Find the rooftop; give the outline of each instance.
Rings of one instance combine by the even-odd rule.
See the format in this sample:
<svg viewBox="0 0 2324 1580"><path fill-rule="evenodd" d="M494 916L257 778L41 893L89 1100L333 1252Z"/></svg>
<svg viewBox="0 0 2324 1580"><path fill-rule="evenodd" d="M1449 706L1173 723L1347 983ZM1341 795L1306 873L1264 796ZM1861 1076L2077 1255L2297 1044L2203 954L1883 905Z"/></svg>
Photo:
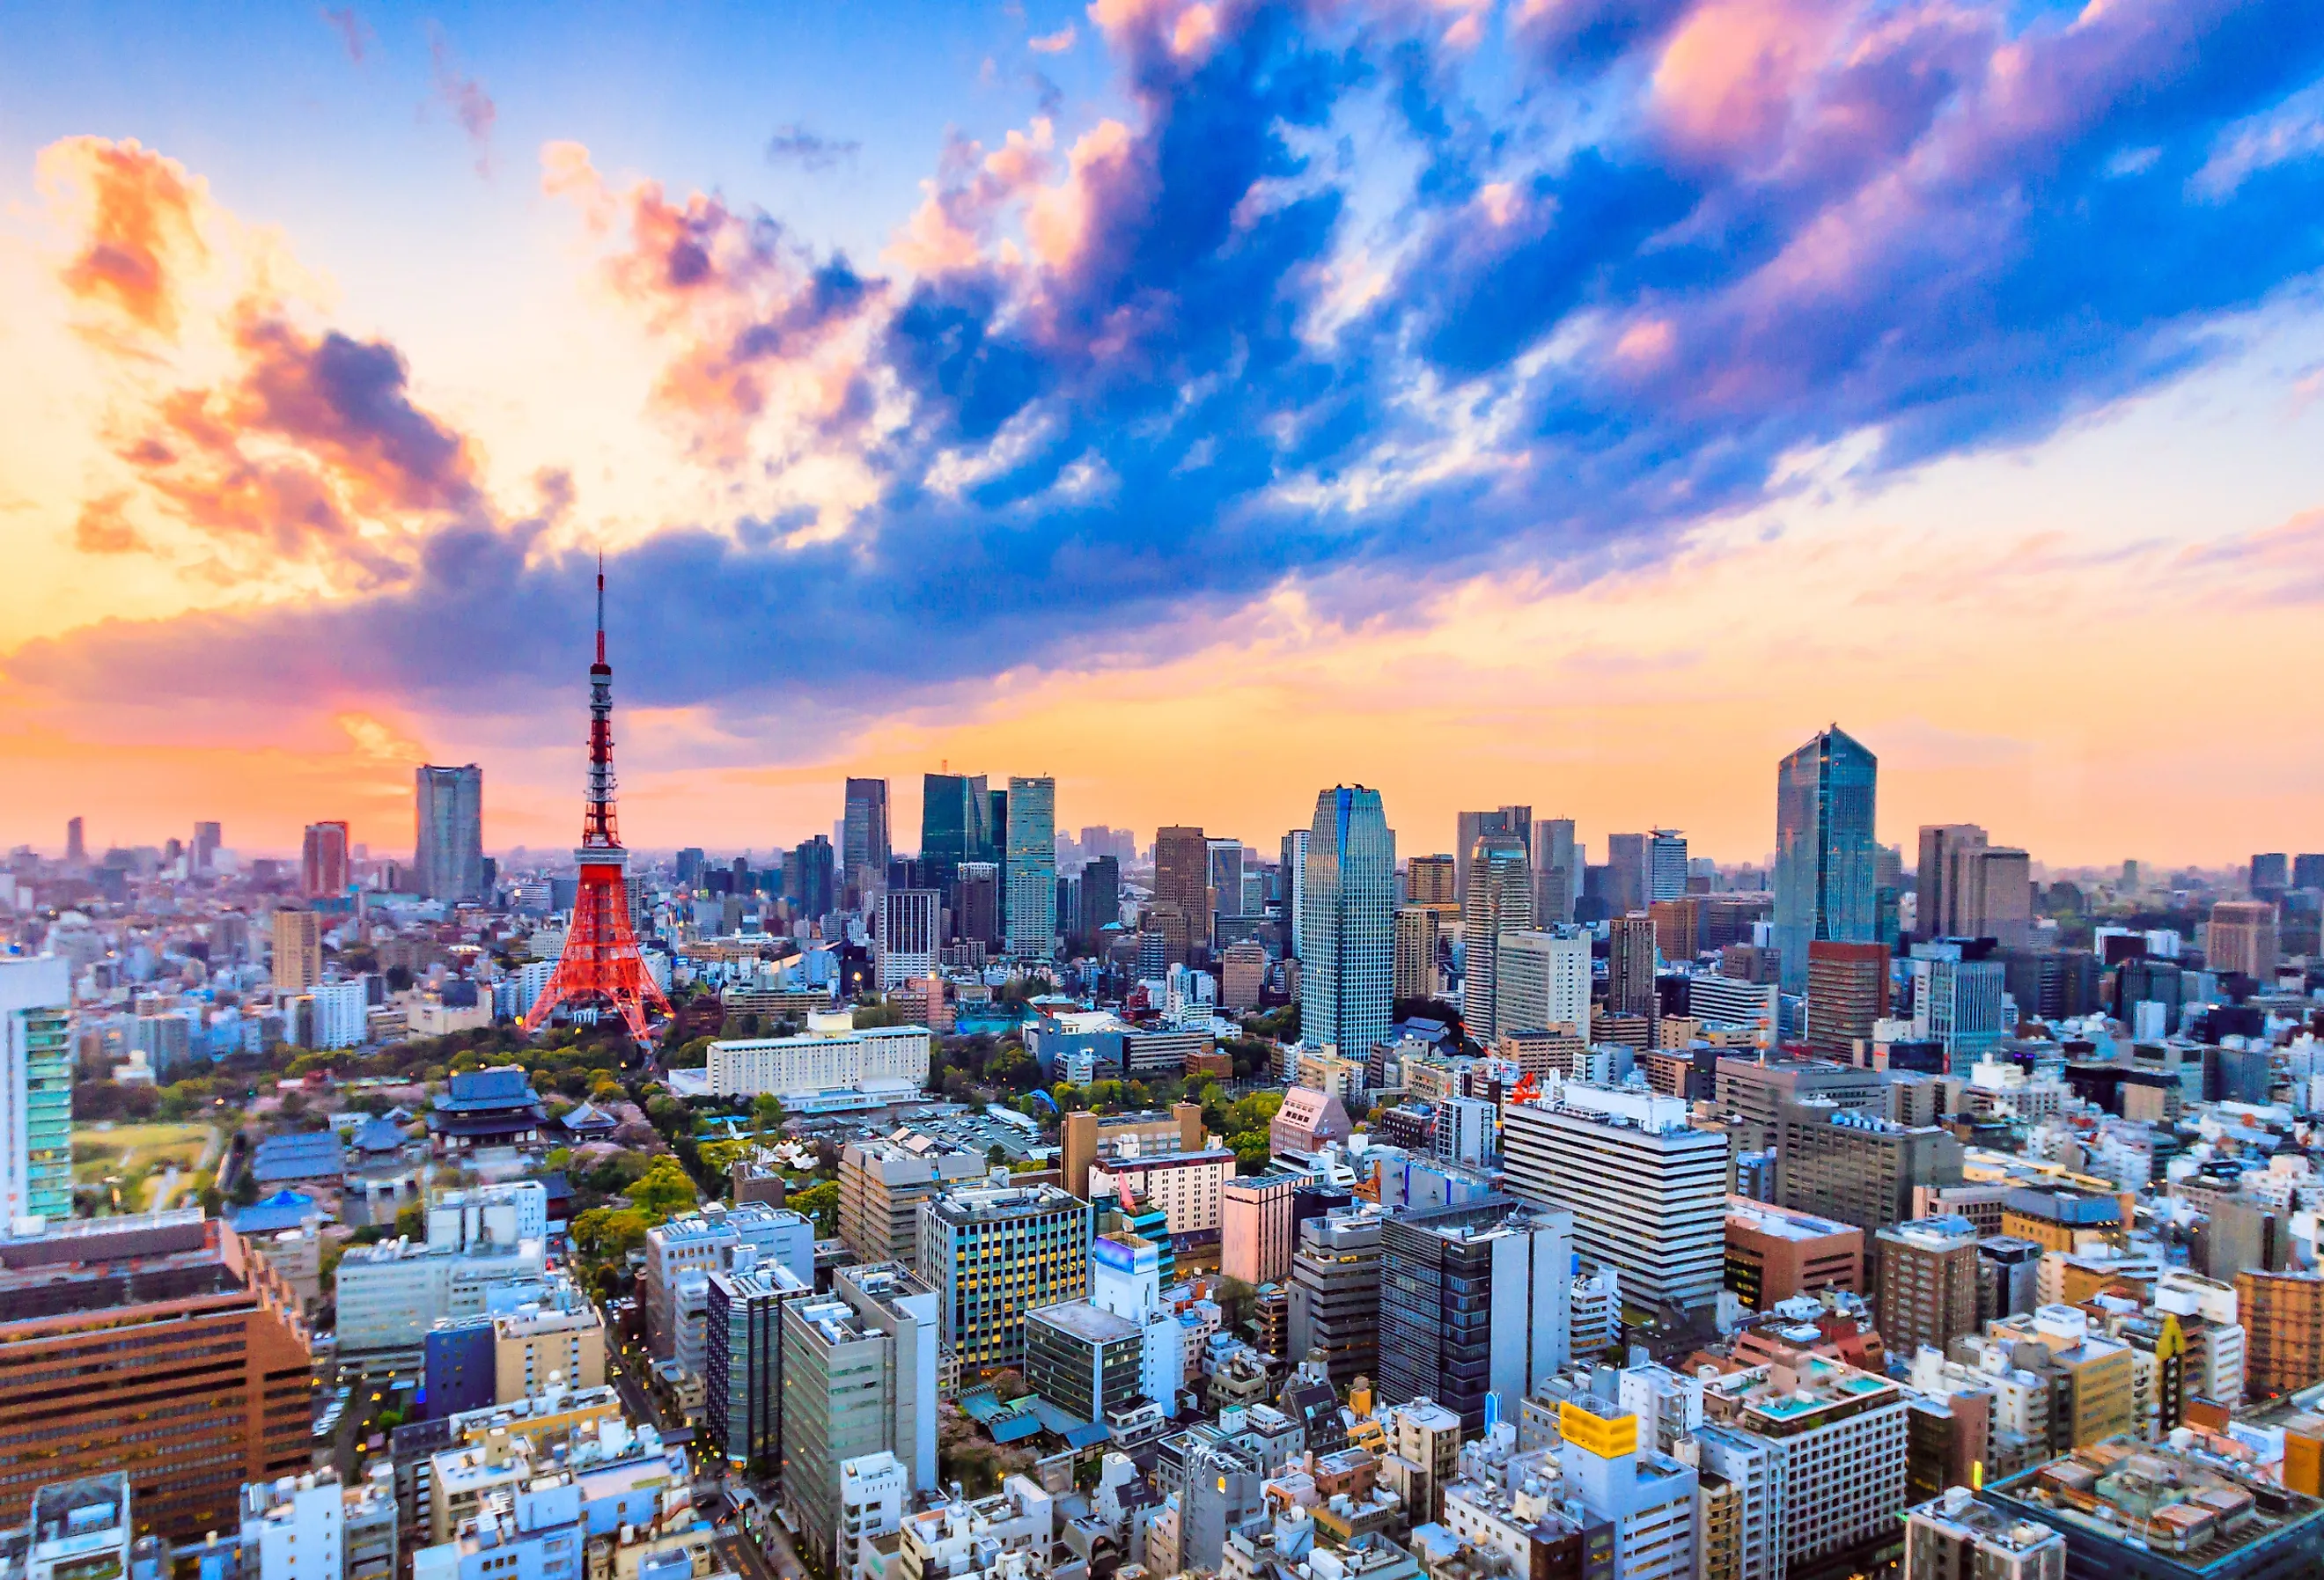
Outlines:
<svg viewBox="0 0 2324 1580"><path fill-rule="evenodd" d="M2164 1446L2152 1446L2126 1437L2090 1446L1987 1488L1981 1496L2005 1513L2026 1516L2070 1532L2086 1532L2116 1543L2135 1545L2205 1570L2242 1551L2324 1519L2324 1502L2257 1478L2249 1478Z"/></svg>
<svg viewBox="0 0 2324 1580"><path fill-rule="evenodd" d="M1860 1234L1853 1226L1800 1212L1784 1210L1742 1197L1729 1196L1726 1217L1729 1227L1742 1227L1770 1237L1792 1241L1805 1241L1840 1235Z"/></svg>

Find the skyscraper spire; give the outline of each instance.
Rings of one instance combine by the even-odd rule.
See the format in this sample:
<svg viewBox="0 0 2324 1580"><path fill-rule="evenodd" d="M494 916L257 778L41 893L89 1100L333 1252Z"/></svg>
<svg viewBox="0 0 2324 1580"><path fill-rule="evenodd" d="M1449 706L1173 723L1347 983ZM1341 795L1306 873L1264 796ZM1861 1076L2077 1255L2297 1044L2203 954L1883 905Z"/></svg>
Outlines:
<svg viewBox="0 0 2324 1580"><path fill-rule="evenodd" d="M601 552L596 582L595 657L590 670L590 726L588 777L581 844L575 853L579 873L575 905L562 955L548 985L524 1018L527 1031L537 1030L558 1007L607 1009L620 1015L636 1039L650 1040L649 1010L669 1017L671 1006L643 962L631 919L625 876L627 857L617 833L612 732L612 669L606 659L604 611L604 578Z"/></svg>

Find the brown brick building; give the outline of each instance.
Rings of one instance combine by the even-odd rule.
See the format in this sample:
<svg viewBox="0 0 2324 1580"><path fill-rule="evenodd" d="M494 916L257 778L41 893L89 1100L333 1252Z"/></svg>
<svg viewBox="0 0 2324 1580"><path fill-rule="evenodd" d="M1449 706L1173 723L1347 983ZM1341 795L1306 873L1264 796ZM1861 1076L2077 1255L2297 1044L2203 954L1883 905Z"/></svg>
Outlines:
<svg viewBox="0 0 2324 1580"><path fill-rule="evenodd" d="M2324 1379L2324 1272L2246 1270L2235 1276L2239 1318L2246 1332L2246 1390L2247 1398L2257 1400L2298 1391Z"/></svg>
<svg viewBox="0 0 2324 1580"><path fill-rule="evenodd" d="M191 1210L77 1223L37 1238L0 1243L0 1525L23 1521L36 1487L117 1470L128 1474L137 1532L184 1542L238 1524L240 1486L309 1468L312 1399L310 1351L295 1296L222 1224Z"/></svg>
<svg viewBox="0 0 2324 1580"><path fill-rule="evenodd" d="M1729 1196L1725 1224L1724 1287L1754 1309L1764 1311L1792 1297L1832 1289L1861 1293L1863 1287L1863 1235L1859 1229L1806 1213L1792 1212L1742 1197Z"/></svg>

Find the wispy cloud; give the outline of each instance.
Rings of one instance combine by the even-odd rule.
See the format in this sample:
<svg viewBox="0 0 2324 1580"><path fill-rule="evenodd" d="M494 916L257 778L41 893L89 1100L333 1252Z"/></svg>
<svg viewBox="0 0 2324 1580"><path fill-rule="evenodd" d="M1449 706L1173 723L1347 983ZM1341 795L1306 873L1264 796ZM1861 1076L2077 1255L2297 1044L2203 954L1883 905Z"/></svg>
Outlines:
<svg viewBox="0 0 2324 1580"><path fill-rule="evenodd" d="M323 19L338 35L350 60L359 66L365 61L369 44L374 37L371 31L353 6L337 8L326 7L320 13Z"/></svg>
<svg viewBox="0 0 2324 1580"><path fill-rule="evenodd" d="M477 173L488 176L490 171L492 132L497 117L496 105L480 79L466 72L460 66L447 39L440 31L431 27L430 51L433 91L439 103L451 113L466 134L475 153Z"/></svg>
<svg viewBox="0 0 2324 1580"><path fill-rule="evenodd" d="M1071 50L1078 38L1076 25L1069 23L1051 33L1029 37L1027 46L1035 52L1044 54L1060 54Z"/></svg>
<svg viewBox="0 0 2324 1580"><path fill-rule="evenodd" d="M766 146L765 154L770 163L794 165L811 171L826 171L853 161L862 149L860 140L828 138L796 123L788 123L778 127Z"/></svg>

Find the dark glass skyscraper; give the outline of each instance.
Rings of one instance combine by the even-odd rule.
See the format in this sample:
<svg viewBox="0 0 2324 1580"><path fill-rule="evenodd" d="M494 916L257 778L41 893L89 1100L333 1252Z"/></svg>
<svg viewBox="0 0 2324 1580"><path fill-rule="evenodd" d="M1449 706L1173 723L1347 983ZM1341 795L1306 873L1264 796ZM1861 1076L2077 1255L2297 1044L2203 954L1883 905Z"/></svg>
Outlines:
<svg viewBox="0 0 2324 1580"><path fill-rule="evenodd" d="M1306 846L1300 956L1303 1039L1312 1045L1336 1047L1344 1058L1361 1058L1388 1034L1393 987L1395 845L1378 790L1342 786L1320 792Z"/></svg>
<svg viewBox="0 0 2324 1580"><path fill-rule="evenodd" d="M843 845L840 853L840 886L849 905L861 905L862 892L883 883L890 854L888 784L885 779L849 777L845 780L843 826Z"/></svg>
<svg viewBox="0 0 2324 1580"><path fill-rule="evenodd" d="M964 861L996 862L991 832L992 800L983 775L925 774L920 857L926 867L925 880L931 888L947 889L960 864Z"/></svg>
<svg viewBox="0 0 2324 1580"><path fill-rule="evenodd" d="M1878 850L1874 837L1877 757L1835 725L1813 737L1779 763L1774 922L1784 992L1797 993L1805 990L1811 941L1873 942L1877 937L1877 882Z"/></svg>
<svg viewBox="0 0 2324 1580"><path fill-rule="evenodd" d="M484 892L481 841L481 769L476 764L457 766L424 765L415 772L417 839L414 864L418 892L426 897L447 901L481 898Z"/></svg>

